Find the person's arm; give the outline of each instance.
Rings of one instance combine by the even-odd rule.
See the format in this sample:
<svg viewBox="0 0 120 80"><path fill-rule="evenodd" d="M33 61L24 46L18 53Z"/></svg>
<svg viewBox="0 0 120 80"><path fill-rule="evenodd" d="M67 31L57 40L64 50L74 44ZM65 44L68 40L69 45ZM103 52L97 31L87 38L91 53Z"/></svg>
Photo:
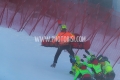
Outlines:
<svg viewBox="0 0 120 80"><path fill-rule="evenodd" d="M94 67L93 66L93 64L89 64L85 65L88 66L90 68Z"/></svg>
<svg viewBox="0 0 120 80"><path fill-rule="evenodd" d="M72 66L72 71L74 75L75 72L75 66Z"/></svg>
<svg viewBox="0 0 120 80"><path fill-rule="evenodd" d="M80 73L80 72L81 71L77 70L74 77L74 80L77 80L77 78Z"/></svg>
<svg viewBox="0 0 120 80"><path fill-rule="evenodd" d="M90 62L91 57L92 56L88 56L86 57L88 62L89 60Z"/></svg>
<svg viewBox="0 0 120 80"><path fill-rule="evenodd" d="M86 63L88 62L83 62L83 64L90 68L92 68L93 65L91 64Z"/></svg>
<svg viewBox="0 0 120 80"><path fill-rule="evenodd" d="M90 56L85 56L87 55L83 54L84 58L87 58L87 61L90 61L94 55L89 52L90 51L85 50L85 52Z"/></svg>
<svg viewBox="0 0 120 80"><path fill-rule="evenodd" d="M62 21L60 19L56 22L58 22L58 26L61 26L62 25Z"/></svg>

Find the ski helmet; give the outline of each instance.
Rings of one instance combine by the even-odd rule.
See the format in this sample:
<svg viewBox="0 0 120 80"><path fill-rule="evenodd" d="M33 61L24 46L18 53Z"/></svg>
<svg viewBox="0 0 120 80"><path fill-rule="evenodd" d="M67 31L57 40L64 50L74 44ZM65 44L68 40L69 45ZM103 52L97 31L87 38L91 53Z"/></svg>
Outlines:
<svg viewBox="0 0 120 80"><path fill-rule="evenodd" d="M67 29L66 25L61 25L61 30L66 29Z"/></svg>
<svg viewBox="0 0 120 80"><path fill-rule="evenodd" d="M103 55L99 55L97 58L98 60L99 61L103 59Z"/></svg>
<svg viewBox="0 0 120 80"><path fill-rule="evenodd" d="M98 65L96 64L98 64L98 60L96 59L95 58L92 62L92 64Z"/></svg>

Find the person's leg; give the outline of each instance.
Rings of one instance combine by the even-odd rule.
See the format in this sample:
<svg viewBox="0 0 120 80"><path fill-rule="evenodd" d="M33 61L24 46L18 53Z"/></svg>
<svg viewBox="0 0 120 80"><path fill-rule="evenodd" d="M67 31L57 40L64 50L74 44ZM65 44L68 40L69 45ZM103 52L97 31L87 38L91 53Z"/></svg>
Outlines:
<svg viewBox="0 0 120 80"><path fill-rule="evenodd" d="M74 53L72 49L72 46L71 45L67 45L66 47L65 45L65 48L68 52L70 55L70 56L74 58ZM72 63L72 59L71 57L70 60L71 64ZM72 65L73 65L74 64L72 64Z"/></svg>
<svg viewBox="0 0 120 80"><path fill-rule="evenodd" d="M54 57L54 63L57 63L57 61L63 49L63 47L58 47L57 51Z"/></svg>
<svg viewBox="0 0 120 80"><path fill-rule="evenodd" d="M74 53L71 46L70 45L66 45L68 46L65 46L65 48L68 52L70 55L70 62L72 65L73 68L74 64L73 61L74 57ZM70 73L71 71L72 73L72 68L71 69Z"/></svg>
<svg viewBox="0 0 120 80"><path fill-rule="evenodd" d="M115 72L111 73L111 80L114 80L115 76L115 73L113 73Z"/></svg>
<svg viewBox="0 0 120 80"><path fill-rule="evenodd" d="M59 46L61 47L58 47L56 54L55 53L53 64L52 63L51 67L56 67L56 64L59 57L63 49L63 47Z"/></svg>
<svg viewBox="0 0 120 80"><path fill-rule="evenodd" d="M114 80L115 76L115 74L116 73L112 72L108 74L106 74L106 80Z"/></svg>
<svg viewBox="0 0 120 80"><path fill-rule="evenodd" d="M92 78L90 77L86 77L84 78L79 79L81 80L92 80Z"/></svg>
<svg viewBox="0 0 120 80"><path fill-rule="evenodd" d="M96 73L95 78L97 80L103 80L101 75L97 75Z"/></svg>
<svg viewBox="0 0 120 80"><path fill-rule="evenodd" d="M74 57L74 53L72 49L72 47L73 46L69 45L65 47L69 54Z"/></svg>

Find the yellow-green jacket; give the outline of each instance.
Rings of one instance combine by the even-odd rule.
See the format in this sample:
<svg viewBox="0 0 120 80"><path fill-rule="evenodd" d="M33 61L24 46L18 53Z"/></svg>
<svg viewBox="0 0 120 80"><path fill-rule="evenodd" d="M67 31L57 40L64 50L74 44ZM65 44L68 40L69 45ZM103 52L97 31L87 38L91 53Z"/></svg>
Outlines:
<svg viewBox="0 0 120 80"><path fill-rule="evenodd" d="M87 69L82 70L82 69L79 68L76 72L74 78L74 80L77 80L77 78L79 75L79 74L83 75L81 77L86 74L90 74L91 75L90 71Z"/></svg>
<svg viewBox="0 0 120 80"><path fill-rule="evenodd" d="M72 66L72 73L73 71L74 75L79 68L80 64L80 57L79 56L75 56L76 63Z"/></svg>
<svg viewBox="0 0 120 80"><path fill-rule="evenodd" d="M102 67L103 73L106 74L111 72L112 70L113 72L113 69L109 62L107 61L105 61L105 65L103 66Z"/></svg>

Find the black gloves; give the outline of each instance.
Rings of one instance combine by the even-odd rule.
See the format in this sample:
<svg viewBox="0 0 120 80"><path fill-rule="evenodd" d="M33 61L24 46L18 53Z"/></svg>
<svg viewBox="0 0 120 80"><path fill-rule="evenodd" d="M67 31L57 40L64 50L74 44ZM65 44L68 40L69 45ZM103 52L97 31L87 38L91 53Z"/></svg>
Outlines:
<svg viewBox="0 0 120 80"><path fill-rule="evenodd" d="M73 71L68 72L71 74L73 74Z"/></svg>
<svg viewBox="0 0 120 80"><path fill-rule="evenodd" d="M87 50L84 51L89 55L90 55L90 52Z"/></svg>
<svg viewBox="0 0 120 80"><path fill-rule="evenodd" d="M53 67L55 68L56 67L56 63L54 63L50 66Z"/></svg>
<svg viewBox="0 0 120 80"><path fill-rule="evenodd" d="M62 21L60 19L57 21L59 26L61 26L62 25ZM55 0L55 1L56 1L57 0Z"/></svg>
<svg viewBox="0 0 120 80"><path fill-rule="evenodd" d="M83 56L84 58L88 58L87 57L84 53Z"/></svg>
<svg viewBox="0 0 120 80"><path fill-rule="evenodd" d="M85 62L83 61L85 60L81 59L82 62Z"/></svg>

